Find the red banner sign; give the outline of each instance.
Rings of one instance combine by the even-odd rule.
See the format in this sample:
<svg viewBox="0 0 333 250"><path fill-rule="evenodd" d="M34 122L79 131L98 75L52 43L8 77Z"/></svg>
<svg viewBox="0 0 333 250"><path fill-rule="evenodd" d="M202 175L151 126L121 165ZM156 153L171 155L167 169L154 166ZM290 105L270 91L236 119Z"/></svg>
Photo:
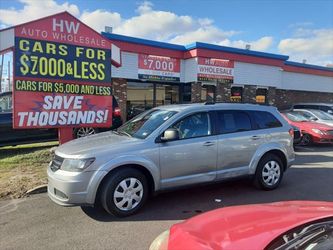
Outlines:
<svg viewBox="0 0 333 250"><path fill-rule="evenodd" d="M161 81L180 82L180 60L176 58L165 57L150 55L142 54L138 54L138 79L153 80Z"/></svg>
<svg viewBox="0 0 333 250"><path fill-rule="evenodd" d="M209 81L222 80L230 82L232 82L234 73L233 74L234 63L233 61L220 59L208 58L198 57L198 70L197 74L198 78L198 81Z"/></svg>
<svg viewBox="0 0 333 250"><path fill-rule="evenodd" d="M112 122L111 70L111 43L99 34L82 23L68 13L62 13L15 27L14 90L14 128L35 128L91 126L96 127L110 127Z"/></svg>

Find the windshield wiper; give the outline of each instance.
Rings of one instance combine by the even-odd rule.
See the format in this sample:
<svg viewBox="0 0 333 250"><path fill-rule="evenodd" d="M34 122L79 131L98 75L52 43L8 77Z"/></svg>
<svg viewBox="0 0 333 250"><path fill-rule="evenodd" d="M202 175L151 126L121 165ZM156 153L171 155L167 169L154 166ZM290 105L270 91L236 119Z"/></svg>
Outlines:
<svg viewBox="0 0 333 250"><path fill-rule="evenodd" d="M117 129L116 134L121 135L125 135L129 137L132 137L132 135L124 131L118 131Z"/></svg>

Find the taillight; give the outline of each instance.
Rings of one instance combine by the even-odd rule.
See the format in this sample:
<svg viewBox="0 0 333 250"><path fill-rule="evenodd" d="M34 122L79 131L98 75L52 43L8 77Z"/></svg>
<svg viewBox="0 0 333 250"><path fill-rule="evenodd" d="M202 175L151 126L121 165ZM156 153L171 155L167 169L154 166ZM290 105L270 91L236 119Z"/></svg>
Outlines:
<svg viewBox="0 0 333 250"><path fill-rule="evenodd" d="M120 117L121 115L121 111L119 107L117 107L114 109L113 116L115 116Z"/></svg>
<svg viewBox="0 0 333 250"><path fill-rule="evenodd" d="M289 131L290 136L293 138L294 138L294 129L292 128L290 128Z"/></svg>

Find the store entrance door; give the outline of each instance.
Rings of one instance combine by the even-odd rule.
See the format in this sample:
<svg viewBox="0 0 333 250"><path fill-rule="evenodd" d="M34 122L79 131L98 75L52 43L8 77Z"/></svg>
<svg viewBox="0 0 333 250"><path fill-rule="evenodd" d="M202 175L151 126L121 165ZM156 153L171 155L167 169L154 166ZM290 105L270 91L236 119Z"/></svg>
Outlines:
<svg viewBox="0 0 333 250"><path fill-rule="evenodd" d="M214 85L203 84L202 86L201 97L201 101L204 102L216 102L216 86Z"/></svg>

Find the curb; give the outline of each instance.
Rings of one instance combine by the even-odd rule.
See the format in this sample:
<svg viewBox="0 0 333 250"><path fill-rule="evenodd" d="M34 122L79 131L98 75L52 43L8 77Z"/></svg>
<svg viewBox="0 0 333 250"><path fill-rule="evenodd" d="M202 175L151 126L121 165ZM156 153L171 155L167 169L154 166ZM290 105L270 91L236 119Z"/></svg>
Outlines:
<svg viewBox="0 0 333 250"><path fill-rule="evenodd" d="M43 184L45 185L41 185L33 188L27 191L26 194L29 195L42 193L46 193L47 191L47 184Z"/></svg>

